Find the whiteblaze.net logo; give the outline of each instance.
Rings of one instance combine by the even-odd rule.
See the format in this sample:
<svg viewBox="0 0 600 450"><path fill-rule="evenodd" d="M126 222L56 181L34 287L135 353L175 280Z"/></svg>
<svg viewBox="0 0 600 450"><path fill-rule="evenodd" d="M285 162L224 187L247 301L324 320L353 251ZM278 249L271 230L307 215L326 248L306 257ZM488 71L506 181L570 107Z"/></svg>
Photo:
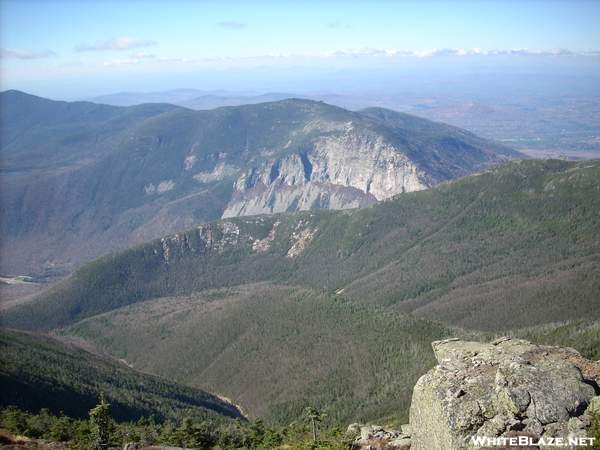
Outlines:
<svg viewBox="0 0 600 450"><path fill-rule="evenodd" d="M575 437L571 438L555 437L547 437L535 438L528 436L498 437L471 436L471 442L476 446L494 447L501 446L554 446L558 447L581 446L585 447L594 445L596 438L589 438Z"/></svg>

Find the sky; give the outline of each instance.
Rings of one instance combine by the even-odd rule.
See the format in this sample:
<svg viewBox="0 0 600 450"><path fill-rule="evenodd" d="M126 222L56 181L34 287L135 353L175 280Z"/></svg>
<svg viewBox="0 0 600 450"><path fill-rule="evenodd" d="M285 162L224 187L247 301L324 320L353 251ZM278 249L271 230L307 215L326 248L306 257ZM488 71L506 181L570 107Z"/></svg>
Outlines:
<svg viewBox="0 0 600 450"><path fill-rule="evenodd" d="M355 89L374 79L383 84L391 78L453 76L483 72L488 74L541 73L600 75L600 0L580 1L534 0L408 1L150 1L135 0L114 2L96 0L62 1L0 0L0 88L24 90L46 96L70 99L127 90L146 91L180 88L221 89L241 91L310 90L332 90L341 85L346 89Z"/></svg>

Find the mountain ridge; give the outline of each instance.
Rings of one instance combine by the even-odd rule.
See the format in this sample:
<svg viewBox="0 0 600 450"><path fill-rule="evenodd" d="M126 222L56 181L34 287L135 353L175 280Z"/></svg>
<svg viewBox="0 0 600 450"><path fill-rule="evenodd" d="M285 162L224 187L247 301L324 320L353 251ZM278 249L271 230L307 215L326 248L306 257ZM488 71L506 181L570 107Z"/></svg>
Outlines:
<svg viewBox="0 0 600 450"><path fill-rule="evenodd" d="M598 266L594 216L589 197L599 189L594 178L600 167L597 161L576 164L554 161L525 161L441 185L433 189L402 195L366 208L345 212L321 211L227 219L168 236L88 264L73 276L32 303L9 310L7 314L26 322L35 303L39 314L50 307L39 326L63 326L70 315L68 308L75 308L77 320L122 305L158 296L184 294L197 290L230 286L250 282L267 281L325 289L359 301L394 306L406 312L429 311L424 315L436 318L448 313L461 326L492 327L493 320L477 313L476 301L485 301L492 310L497 299L509 299L504 280L519 276L521 294L509 301L531 312L541 301L544 290L564 298L566 289L573 293L570 306L555 303L555 317L580 318L593 311L594 274ZM528 315L517 316L501 312L504 304L498 304L495 314L500 314L513 325L526 326L538 323ZM89 313L85 302L76 307L78 298L94 298ZM471 310L465 305L464 290L470 291ZM473 253L479 256L463 259L460 255ZM520 233L525 227L533 231L527 234Z"/></svg>
<svg viewBox="0 0 600 450"><path fill-rule="evenodd" d="M3 192L1 231L15 245L7 246L2 262L2 273L41 276L56 273L68 273L82 263L112 250L116 250L220 217L315 208L346 208L364 206L403 191L422 189L444 180L466 174L520 155L507 148L458 129L415 118L409 126L381 122L376 118L318 102L298 99L197 112L168 104L148 104L131 107L117 107L81 102L54 102L14 91L0 93L3 159L0 182Z"/></svg>

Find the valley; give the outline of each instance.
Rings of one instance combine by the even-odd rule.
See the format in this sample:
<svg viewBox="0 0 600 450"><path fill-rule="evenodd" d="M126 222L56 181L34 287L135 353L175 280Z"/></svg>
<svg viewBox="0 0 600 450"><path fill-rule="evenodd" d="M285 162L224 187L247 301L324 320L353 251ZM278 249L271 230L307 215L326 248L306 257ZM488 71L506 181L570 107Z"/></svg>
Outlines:
<svg viewBox="0 0 600 450"><path fill-rule="evenodd" d="M77 347L40 334L25 333L14 330L1 329L0 334L0 347L3 363L0 373L1 407L16 406L26 410L37 411L44 408L55 414L63 413L71 417L85 419L90 409L97 403L100 392L104 392L112 404L112 413L117 420L134 420L152 415L161 420L180 420L182 412L198 420L223 420L227 417L244 417L234 406L206 392L135 371L109 358L98 356ZM138 391L143 385L143 392Z"/></svg>
<svg viewBox="0 0 600 450"><path fill-rule="evenodd" d="M60 331L60 337L75 337L94 344L97 350L125 359L138 369L172 379L184 384L225 394L237 403L254 418L260 417L271 422L288 423L300 417L307 403L326 411L333 422L342 423L354 420L365 421L372 418L406 420L406 415L398 416L398 411L407 411L413 383L432 363L431 358L425 358L432 340L451 335L449 327L413 318L378 307L354 305L313 289L264 283L242 285L230 288L204 291L185 296L152 299L83 320Z"/></svg>
<svg viewBox="0 0 600 450"><path fill-rule="evenodd" d="M430 341L454 336L484 340L508 334L545 343L574 346L591 358L600 358L600 319L597 306L600 244L598 240L600 163L596 161L576 162L530 160L515 162L423 191L403 194L362 209L336 211L320 210L224 219L156 240L87 264L66 280L24 304L2 312L3 324L26 329L45 330L67 340L75 339L99 351L127 361L138 369L229 397L252 416L283 424L299 416L306 404L319 405L334 421L405 421L414 381L431 365Z"/></svg>

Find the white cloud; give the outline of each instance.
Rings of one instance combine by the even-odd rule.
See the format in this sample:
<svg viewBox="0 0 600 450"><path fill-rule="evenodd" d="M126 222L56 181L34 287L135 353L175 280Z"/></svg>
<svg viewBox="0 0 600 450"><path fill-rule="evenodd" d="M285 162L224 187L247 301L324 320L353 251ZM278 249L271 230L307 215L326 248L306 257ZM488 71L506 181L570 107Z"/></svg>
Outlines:
<svg viewBox="0 0 600 450"><path fill-rule="evenodd" d="M80 52L95 51L127 50L143 47L146 47L156 45L156 41L146 40L142 40L125 36L113 38L103 41L98 41L93 44L82 44L75 47L76 51Z"/></svg>
<svg viewBox="0 0 600 450"><path fill-rule="evenodd" d="M297 63L303 61L311 61L339 59L369 59L390 60L404 58L426 59L440 57L494 57L503 56L526 57L600 57L600 51L574 51L566 49L543 50L519 49L499 49L487 50L479 48L449 48L414 50L403 50L392 48L364 48L356 50L336 50L307 53L289 53L237 56L202 57L189 58L161 56L142 52L132 53L129 58L107 60L102 64L107 67L129 66L145 64L157 65L162 63L212 65L232 65L282 63Z"/></svg>
<svg viewBox="0 0 600 450"><path fill-rule="evenodd" d="M132 53L130 56L130 58L139 59L152 59L156 58L156 55L150 53L144 52L135 52L137 53Z"/></svg>
<svg viewBox="0 0 600 450"><path fill-rule="evenodd" d="M499 49L485 50L478 48L467 49L459 48L445 48L441 49L437 49L409 52L414 56L422 57L443 56L501 56L505 55L512 56L598 56L600 52L596 51L580 51L578 52L566 49L554 49L548 50L520 48L522 49Z"/></svg>
<svg viewBox="0 0 600 450"><path fill-rule="evenodd" d="M376 57L382 56L395 57L413 57L424 58L444 56L499 56L503 55L516 56L600 56L600 51L582 51L578 52L565 49L539 50L540 49L502 49L484 50L480 48L473 48L469 49L459 48L445 48L435 49L413 50L383 49L366 48L357 50L338 50L325 52L320 55L327 58L338 57L363 57L367 56Z"/></svg>
<svg viewBox="0 0 600 450"><path fill-rule="evenodd" d="M145 64L168 63L195 63L208 61L204 59L193 59L174 57L160 57L154 54L140 53L134 53L128 58L114 59L105 61L101 64L106 67L110 67L131 66Z"/></svg>
<svg viewBox="0 0 600 450"><path fill-rule="evenodd" d="M243 22L228 20L225 21L217 22L217 26L228 29L242 29L247 27L247 24Z"/></svg>
<svg viewBox="0 0 600 450"><path fill-rule="evenodd" d="M140 61L142 60L135 58L126 58L122 59L117 59L106 61L102 64L107 67L126 66L136 65L142 62Z"/></svg>
<svg viewBox="0 0 600 450"><path fill-rule="evenodd" d="M50 50L37 51L13 49L1 48L0 51L0 58L5 59L13 59L30 60L48 58L57 56L55 52Z"/></svg>

